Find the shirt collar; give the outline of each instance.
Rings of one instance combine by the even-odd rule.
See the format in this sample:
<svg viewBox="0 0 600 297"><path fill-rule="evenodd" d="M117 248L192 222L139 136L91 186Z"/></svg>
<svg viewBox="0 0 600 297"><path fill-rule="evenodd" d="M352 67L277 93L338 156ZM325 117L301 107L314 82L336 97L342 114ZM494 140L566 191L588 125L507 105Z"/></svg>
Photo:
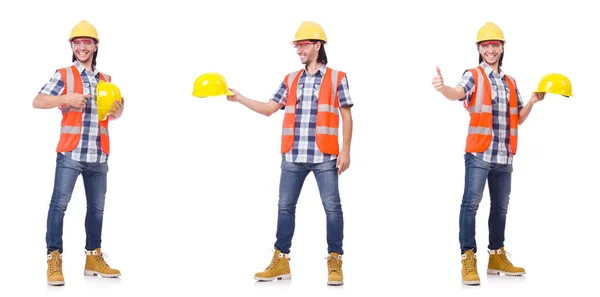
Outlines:
<svg viewBox="0 0 600 297"><path fill-rule="evenodd" d="M483 61L480 64L484 70L487 76L491 76L490 75L493 71L493 70L488 64ZM499 69L499 76L502 77L505 75L505 74L500 66Z"/></svg>
<svg viewBox="0 0 600 297"><path fill-rule="evenodd" d="M322 64L322 65L317 71L315 74L319 73L320 72L321 76L322 75L323 77L326 72L327 68L326 64ZM306 66L303 70L303 74L306 75L308 75L308 71L306 70Z"/></svg>
<svg viewBox="0 0 600 297"><path fill-rule="evenodd" d="M80 73L81 74L83 74L85 70L86 71L88 70L82 64L77 61L74 61L74 66L76 66L76 67ZM96 67L94 66L92 66L93 70L93 75L95 76L99 73Z"/></svg>

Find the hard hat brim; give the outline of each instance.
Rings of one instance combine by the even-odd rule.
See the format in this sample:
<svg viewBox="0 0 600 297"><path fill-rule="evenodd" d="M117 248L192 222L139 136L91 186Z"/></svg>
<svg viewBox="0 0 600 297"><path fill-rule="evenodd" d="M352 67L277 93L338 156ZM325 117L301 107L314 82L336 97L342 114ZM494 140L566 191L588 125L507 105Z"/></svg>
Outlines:
<svg viewBox="0 0 600 297"><path fill-rule="evenodd" d="M327 41L322 39L294 39L291 43L292 45L301 44L301 42L311 42L312 44L311 40L317 41L321 41L323 44L327 44Z"/></svg>
<svg viewBox="0 0 600 297"><path fill-rule="evenodd" d="M79 38L88 38L93 39L96 43L97 45L99 42L100 41L96 38L92 36L73 36L68 39L68 42L72 42L74 39Z"/></svg>
<svg viewBox="0 0 600 297"><path fill-rule="evenodd" d="M551 92L544 90L542 90L538 89L538 90L531 92L534 93L542 93L558 95L568 98L572 97L573 95L571 93L567 94L559 93L555 92Z"/></svg>
<svg viewBox="0 0 600 297"><path fill-rule="evenodd" d="M506 44L506 41L501 39L486 39L482 40L479 40L474 43L477 45L478 45L483 42L497 41L502 43L503 45Z"/></svg>

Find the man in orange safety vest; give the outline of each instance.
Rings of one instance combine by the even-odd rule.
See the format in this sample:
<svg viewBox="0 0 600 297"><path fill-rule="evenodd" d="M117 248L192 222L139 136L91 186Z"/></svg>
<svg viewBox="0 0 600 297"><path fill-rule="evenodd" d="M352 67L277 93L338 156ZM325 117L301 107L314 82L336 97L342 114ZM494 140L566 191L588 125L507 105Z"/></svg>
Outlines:
<svg viewBox="0 0 600 297"><path fill-rule="evenodd" d="M64 216L78 176L82 174L87 201L87 212L85 220L86 240L85 250L86 256L84 275L99 275L105 277L120 277L120 271L106 264L101 248L101 241L103 217L107 187L108 158L110 151L108 122L120 118L124 108L123 103L117 100L112 107L110 115L105 119L99 119L96 98L96 88L100 81L111 82L111 77L98 71L96 64L99 40L96 27L84 20L74 26L69 39L72 49L72 57L73 65L57 70L52 78L42 88L33 101L33 107L43 109L60 108L62 115L60 138L56 149L57 153L54 188L48 211L46 239L47 259L47 281L49 285L65 285L62 269L63 240L62 242Z"/></svg>
<svg viewBox="0 0 600 297"><path fill-rule="evenodd" d="M338 176L348 168L350 163L350 147L352 131L352 117L350 109L354 105L350 97L346 73L327 67L328 62L324 46L327 41L325 33L320 25L314 22L303 22L298 29L293 43L304 68L286 75L272 98L266 102L261 102L247 98L235 90L230 89L233 94L228 99L239 103L258 113L268 116L281 109L285 111L284 115L280 149L282 156L280 184L279 189L278 218L275 247L271 263L265 270L255 274L255 279L261 281L291 278L289 259L290 248L295 227L295 213L297 201L305 179L310 172L314 173L319 189L322 203L325 209L328 250L328 285L343 285L342 263L343 216L338 185ZM343 141L341 149L338 142L340 115L341 115Z"/></svg>
<svg viewBox="0 0 600 297"><path fill-rule="evenodd" d="M508 260L504 245L506 217L511 188L512 160L517 151L518 133L518 126L526 120L534 104L542 100L546 93L533 93L527 104L523 105L515 79L504 73L501 68L504 55L504 35L502 30L492 22L487 22L478 32L476 43L479 54L479 66L464 72L462 79L456 87L445 86L439 67L432 81L433 87L449 100L461 100L470 115L470 119L464 157L466 170L464 194L462 200L459 222L459 239L461 251L463 283L469 285L480 285L480 280L477 270L475 232L475 218L487 179L490 191L491 205L489 217L488 274L522 275L526 273L522 267L516 267Z"/></svg>

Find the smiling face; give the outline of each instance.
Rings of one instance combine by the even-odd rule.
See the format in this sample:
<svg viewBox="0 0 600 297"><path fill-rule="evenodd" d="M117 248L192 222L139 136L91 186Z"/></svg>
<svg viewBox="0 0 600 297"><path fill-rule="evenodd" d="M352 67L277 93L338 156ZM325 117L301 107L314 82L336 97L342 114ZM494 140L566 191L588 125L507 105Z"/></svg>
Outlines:
<svg viewBox="0 0 600 297"><path fill-rule="evenodd" d="M303 65L308 65L316 61L318 56L319 46L320 46L318 42L314 42L306 40L302 40L304 41L299 41L294 44L295 48L297 49L297 53Z"/></svg>
<svg viewBox="0 0 600 297"><path fill-rule="evenodd" d="M79 38L74 38L71 42L73 53L76 59L81 63L86 63L92 61L94 52L96 52L97 48L97 43L94 39L85 37L77 37Z"/></svg>
<svg viewBox="0 0 600 297"><path fill-rule="evenodd" d="M498 41L485 41L478 44L478 50L483 59L483 61L489 65L496 65L499 61L500 57L503 52L503 46L502 42Z"/></svg>

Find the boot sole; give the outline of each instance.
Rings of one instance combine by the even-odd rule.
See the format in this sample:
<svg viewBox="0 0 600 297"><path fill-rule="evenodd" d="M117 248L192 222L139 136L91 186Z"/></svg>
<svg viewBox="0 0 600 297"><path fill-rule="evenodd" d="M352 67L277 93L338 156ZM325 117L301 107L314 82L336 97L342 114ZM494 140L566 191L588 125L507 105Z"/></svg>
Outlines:
<svg viewBox="0 0 600 297"><path fill-rule="evenodd" d="M332 286L339 286L343 285L343 281L329 281L328 280L327 285Z"/></svg>
<svg viewBox="0 0 600 297"><path fill-rule="evenodd" d="M287 280L291 279L291 274L283 274L285 275L281 275L273 277L268 278L266 277L259 277L255 276L254 279L258 281L262 281L267 282L265 281L282 280Z"/></svg>
<svg viewBox="0 0 600 297"><path fill-rule="evenodd" d="M89 276L99 276L109 278L116 278L122 275L120 274L107 274L96 272L97 271L84 270L84 275Z"/></svg>
<svg viewBox="0 0 600 297"><path fill-rule="evenodd" d="M48 285L53 286L62 286L66 283L63 281L48 281Z"/></svg>
<svg viewBox="0 0 600 297"><path fill-rule="evenodd" d="M465 285L480 285L480 280L466 281L464 280L461 282Z"/></svg>
<svg viewBox="0 0 600 297"><path fill-rule="evenodd" d="M509 272L500 270L492 269L488 269L487 272L488 275L499 275L502 273L508 276L521 276L525 274L525 272Z"/></svg>

